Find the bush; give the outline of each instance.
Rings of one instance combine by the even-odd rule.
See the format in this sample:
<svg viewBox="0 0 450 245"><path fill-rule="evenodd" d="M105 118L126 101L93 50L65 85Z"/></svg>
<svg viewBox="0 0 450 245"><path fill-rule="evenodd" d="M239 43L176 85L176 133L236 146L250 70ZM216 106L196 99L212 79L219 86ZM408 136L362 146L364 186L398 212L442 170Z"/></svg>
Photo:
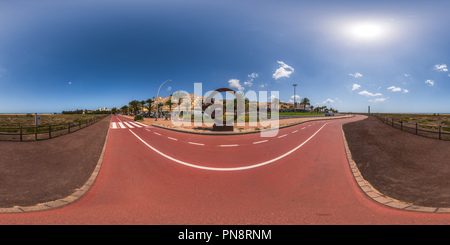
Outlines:
<svg viewBox="0 0 450 245"><path fill-rule="evenodd" d="M137 115L134 117L134 121L144 120L142 115Z"/></svg>

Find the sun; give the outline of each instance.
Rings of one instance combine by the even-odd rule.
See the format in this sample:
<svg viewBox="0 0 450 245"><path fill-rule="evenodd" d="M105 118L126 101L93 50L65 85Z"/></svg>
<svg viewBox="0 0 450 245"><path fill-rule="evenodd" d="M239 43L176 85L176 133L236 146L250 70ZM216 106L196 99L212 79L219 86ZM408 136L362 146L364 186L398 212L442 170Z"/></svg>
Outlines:
<svg viewBox="0 0 450 245"><path fill-rule="evenodd" d="M351 26L350 31L353 37L357 38L358 39L371 40L381 38L384 34L384 30L382 26L372 23L362 23Z"/></svg>

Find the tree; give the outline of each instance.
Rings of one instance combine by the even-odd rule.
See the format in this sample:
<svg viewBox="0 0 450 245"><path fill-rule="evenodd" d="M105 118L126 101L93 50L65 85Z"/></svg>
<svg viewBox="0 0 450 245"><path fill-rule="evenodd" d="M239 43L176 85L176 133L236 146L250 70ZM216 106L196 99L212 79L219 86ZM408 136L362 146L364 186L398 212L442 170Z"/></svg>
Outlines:
<svg viewBox="0 0 450 245"><path fill-rule="evenodd" d="M310 112L313 112L314 106L310 105Z"/></svg>
<svg viewBox="0 0 450 245"><path fill-rule="evenodd" d="M123 105L125 106L121 107L122 114L126 113L127 114L128 114L129 108L127 105Z"/></svg>
<svg viewBox="0 0 450 245"><path fill-rule="evenodd" d="M141 104L136 100L132 100L134 101L129 102L129 107L133 110L134 114L137 114L139 104Z"/></svg>
<svg viewBox="0 0 450 245"><path fill-rule="evenodd" d="M176 104L172 102L171 98L169 98L167 102L164 104L169 106L169 111L172 112L172 105Z"/></svg>
<svg viewBox="0 0 450 245"><path fill-rule="evenodd" d="M278 98L274 98L273 100L272 98L271 107L271 108L275 109L279 109L279 102L280 102Z"/></svg>
<svg viewBox="0 0 450 245"><path fill-rule="evenodd" d="M310 105L310 100L307 98L303 98L300 103L302 105L303 105L304 110L306 110L306 106L309 105Z"/></svg>
<svg viewBox="0 0 450 245"><path fill-rule="evenodd" d="M148 114L148 118L150 116L152 104L155 102L153 100L149 98L149 100L148 98L145 102L147 103Z"/></svg>

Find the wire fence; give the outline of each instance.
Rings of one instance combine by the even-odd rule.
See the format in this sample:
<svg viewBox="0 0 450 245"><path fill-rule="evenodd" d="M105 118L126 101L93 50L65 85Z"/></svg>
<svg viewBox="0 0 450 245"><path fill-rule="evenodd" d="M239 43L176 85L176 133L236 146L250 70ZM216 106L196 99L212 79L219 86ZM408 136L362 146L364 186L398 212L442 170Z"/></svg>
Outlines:
<svg viewBox="0 0 450 245"><path fill-rule="evenodd" d="M422 124L416 123L415 124L411 123L403 123L403 121L398 122L394 118L384 117L373 115L377 118L388 125L401 130L407 132L417 135L441 140L450 140L450 127L439 125Z"/></svg>
<svg viewBox="0 0 450 245"><path fill-rule="evenodd" d="M59 136L72 133L87 127L101 120L107 116L107 115L97 117L78 121L51 125L24 126L16 127L0 127L0 140L5 141L34 141L48 139Z"/></svg>

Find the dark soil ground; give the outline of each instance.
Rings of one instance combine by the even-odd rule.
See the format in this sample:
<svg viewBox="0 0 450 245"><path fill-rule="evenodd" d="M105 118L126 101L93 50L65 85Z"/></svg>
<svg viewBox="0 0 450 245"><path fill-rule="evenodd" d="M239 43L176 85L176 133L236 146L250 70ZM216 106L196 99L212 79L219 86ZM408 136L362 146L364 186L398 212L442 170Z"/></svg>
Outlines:
<svg viewBox="0 0 450 245"><path fill-rule="evenodd" d="M392 127L383 123L378 119L370 116L364 120L346 124L343 127L352 156L362 175L372 186L385 195L401 201L423 206L438 207L450 207L450 141L446 141L418 136Z"/></svg>
<svg viewBox="0 0 450 245"><path fill-rule="evenodd" d="M52 201L69 196L78 188L84 185L91 175L100 157L106 137L110 123L111 116L107 116L106 118L94 124L73 133L45 140L22 142L0 141L0 207L4 208L16 206L30 206L45 202Z"/></svg>

